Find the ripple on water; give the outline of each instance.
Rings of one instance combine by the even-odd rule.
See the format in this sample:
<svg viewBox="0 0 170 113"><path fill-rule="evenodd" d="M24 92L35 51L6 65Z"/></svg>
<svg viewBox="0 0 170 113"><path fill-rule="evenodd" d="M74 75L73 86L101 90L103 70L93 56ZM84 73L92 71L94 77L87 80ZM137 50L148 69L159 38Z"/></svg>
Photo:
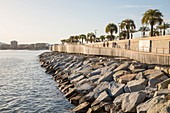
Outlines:
<svg viewBox="0 0 170 113"><path fill-rule="evenodd" d="M38 57L37 56L43 51L0 51L0 65L1 63L0 70L0 112L3 113L38 113L36 112L45 113L71 113L70 108L74 107L62 96L62 95L56 87L56 83L52 80L51 76L44 73L44 69L40 67L40 65L38 61Z"/></svg>

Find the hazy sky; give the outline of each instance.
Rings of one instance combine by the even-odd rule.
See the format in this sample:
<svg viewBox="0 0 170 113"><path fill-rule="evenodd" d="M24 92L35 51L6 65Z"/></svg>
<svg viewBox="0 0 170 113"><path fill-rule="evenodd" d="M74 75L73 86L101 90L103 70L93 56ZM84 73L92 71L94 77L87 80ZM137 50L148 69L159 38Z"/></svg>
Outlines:
<svg viewBox="0 0 170 113"><path fill-rule="evenodd" d="M69 38L70 35L78 35L83 33L86 34L89 32L94 32L94 30L97 30L97 36L104 34L105 36L105 28L107 24L112 22L116 24L120 23L124 19L130 18L134 20L138 29L141 25L141 21L142 15L146 10L151 9L159 9L163 13L165 21L170 23L170 0L0 0L0 42L8 43L12 40L18 40L19 43L33 43L40 42L55 43L59 43L61 39L65 38Z"/></svg>

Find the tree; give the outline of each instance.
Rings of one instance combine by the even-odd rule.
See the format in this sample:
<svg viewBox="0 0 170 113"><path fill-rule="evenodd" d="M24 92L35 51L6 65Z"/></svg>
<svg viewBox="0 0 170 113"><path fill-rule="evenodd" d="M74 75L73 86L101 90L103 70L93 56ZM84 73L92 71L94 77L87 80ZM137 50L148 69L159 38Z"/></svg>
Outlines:
<svg viewBox="0 0 170 113"><path fill-rule="evenodd" d="M153 30L155 24L159 23L160 25L162 23L163 19L162 20L163 15L162 14L159 10L155 9L150 9L146 11L143 15L142 20L141 19L142 24L150 24L151 28L151 38L154 34L153 33L154 28Z"/></svg>
<svg viewBox="0 0 170 113"><path fill-rule="evenodd" d="M143 27L140 27L138 31L141 31L142 33L142 37L145 37L145 32L146 32L150 30L149 27L145 26L141 26Z"/></svg>
<svg viewBox="0 0 170 113"><path fill-rule="evenodd" d="M80 38L80 37L76 35L75 37L74 35L75 42L78 43Z"/></svg>
<svg viewBox="0 0 170 113"><path fill-rule="evenodd" d="M114 31L116 34L118 31L118 30L117 26L113 23L110 23L106 26L105 31L106 33L110 33L111 37L114 37L113 36ZM110 38L112 39L114 38Z"/></svg>
<svg viewBox="0 0 170 113"><path fill-rule="evenodd" d="M86 40L86 35L82 34L79 36L82 41L81 41L83 45L83 40L87 41Z"/></svg>
<svg viewBox="0 0 170 113"><path fill-rule="evenodd" d="M163 24L157 26L158 29L160 29L160 34L162 34L162 29L163 31L163 35L165 35L165 30L169 28L170 28L170 24L164 22Z"/></svg>
<svg viewBox="0 0 170 113"><path fill-rule="evenodd" d="M106 37L104 36L106 35L101 35L100 38L102 42L104 41Z"/></svg>
<svg viewBox="0 0 170 113"><path fill-rule="evenodd" d="M126 30L127 31L127 39L129 39L130 38L130 32L136 29L136 27L134 21L132 19L126 19L121 22L120 27L122 29ZM132 37L131 38L132 38Z"/></svg>
<svg viewBox="0 0 170 113"><path fill-rule="evenodd" d="M92 43L95 39L96 36L95 35L92 31L91 33L88 33L87 36L88 37L90 42Z"/></svg>
<svg viewBox="0 0 170 113"><path fill-rule="evenodd" d="M120 40L125 39L126 39L127 35L127 31L124 30L120 32Z"/></svg>
<svg viewBox="0 0 170 113"><path fill-rule="evenodd" d="M69 40L70 40L71 43L74 43L74 36L70 36Z"/></svg>

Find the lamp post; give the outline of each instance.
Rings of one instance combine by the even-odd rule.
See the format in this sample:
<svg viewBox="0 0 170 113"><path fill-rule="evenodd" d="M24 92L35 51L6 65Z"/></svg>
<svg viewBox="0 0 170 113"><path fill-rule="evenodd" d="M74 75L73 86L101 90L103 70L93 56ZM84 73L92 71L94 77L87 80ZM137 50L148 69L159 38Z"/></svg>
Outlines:
<svg viewBox="0 0 170 113"><path fill-rule="evenodd" d="M118 23L119 31L119 41L120 39L120 24L122 23Z"/></svg>
<svg viewBox="0 0 170 113"><path fill-rule="evenodd" d="M95 34L95 40L94 40L96 43L97 31L97 30L94 30Z"/></svg>

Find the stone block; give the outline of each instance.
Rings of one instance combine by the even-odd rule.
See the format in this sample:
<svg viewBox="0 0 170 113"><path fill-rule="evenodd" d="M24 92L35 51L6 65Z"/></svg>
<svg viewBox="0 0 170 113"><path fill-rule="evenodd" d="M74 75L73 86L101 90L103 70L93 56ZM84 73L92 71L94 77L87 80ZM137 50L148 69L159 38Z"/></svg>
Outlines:
<svg viewBox="0 0 170 113"><path fill-rule="evenodd" d="M118 82L121 83L125 84L133 79L135 79L133 78L137 75L135 74L126 74L122 76L121 75L118 79Z"/></svg>
<svg viewBox="0 0 170 113"><path fill-rule="evenodd" d="M158 90L168 88L168 86L170 83L170 78L168 79L167 79L163 81L158 84L157 85Z"/></svg>
<svg viewBox="0 0 170 113"><path fill-rule="evenodd" d="M133 80L127 83L127 86L130 92L134 92L138 91L143 90L145 89L147 85L147 81L145 79L142 79L138 80Z"/></svg>
<svg viewBox="0 0 170 113"><path fill-rule="evenodd" d="M121 107L124 112L136 112L136 107L143 102L146 96L146 93L144 92L134 92L132 93L128 94L130 95L125 95L125 97L124 97L122 102Z"/></svg>

